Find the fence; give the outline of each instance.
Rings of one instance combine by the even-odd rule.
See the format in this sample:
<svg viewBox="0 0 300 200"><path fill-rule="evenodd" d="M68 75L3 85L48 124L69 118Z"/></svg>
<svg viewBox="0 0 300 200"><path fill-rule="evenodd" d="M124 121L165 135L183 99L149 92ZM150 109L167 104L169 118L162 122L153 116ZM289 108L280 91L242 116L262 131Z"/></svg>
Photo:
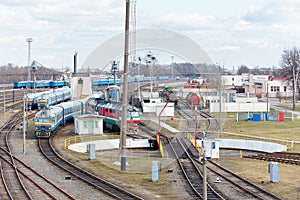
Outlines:
<svg viewBox="0 0 300 200"><path fill-rule="evenodd" d="M262 112L258 113L246 112L238 112L236 117L237 121L257 121L255 122L262 121L275 121L282 122L284 121L289 122L293 121L293 114L289 112Z"/></svg>

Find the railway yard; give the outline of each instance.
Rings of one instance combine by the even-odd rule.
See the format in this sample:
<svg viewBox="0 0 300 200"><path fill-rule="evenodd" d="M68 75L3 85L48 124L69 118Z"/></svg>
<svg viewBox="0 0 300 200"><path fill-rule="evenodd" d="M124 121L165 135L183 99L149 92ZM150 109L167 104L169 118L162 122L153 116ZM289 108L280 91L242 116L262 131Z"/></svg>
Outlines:
<svg viewBox="0 0 300 200"><path fill-rule="evenodd" d="M29 113L29 127L25 147L22 131L19 127L23 120L22 104L21 100L14 100L6 106L0 107L1 117L0 141L1 147L1 168L0 199L202 199L204 194L203 187L203 176L207 176L207 199L300 199L299 176L299 144L294 144L293 153L268 153L243 151L243 159L239 150L225 149L220 149L220 159L206 159L206 171L203 170L203 159L200 161L198 152L187 138L188 133L193 133L195 129L193 121L193 115L195 111L191 110L184 100L180 100L175 118L171 120L163 119L166 123L180 131L174 134L166 128L161 130L161 140L165 148L165 154L163 158L158 150L145 148L127 150L128 164L126 172L120 172L117 164L119 151L117 149L96 151L96 160L89 160L87 153L78 153L65 149L65 141L69 138L74 136L74 125L70 123L60 129L55 136L48 139L37 139L34 134L34 117L36 110ZM207 137L216 138L218 134L218 121L207 113L198 111L198 115L202 120L197 130L197 138L201 138L204 131L208 132ZM148 115L142 117L139 133L133 136L137 138L156 139L157 123L150 120L153 116ZM272 161L278 162L280 167L280 178L278 183L269 182L268 163ZM246 133L247 122L242 125L228 119L224 124L224 132L240 130ZM160 161L159 181L151 182L151 161ZM119 138L118 133L106 132L100 139ZM261 125L252 123L249 132L256 129ZM288 124L281 127L281 132L288 128ZM269 123L269 133L274 125ZM85 141L84 135L78 139ZM223 133L222 138L227 136Z"/></svg>

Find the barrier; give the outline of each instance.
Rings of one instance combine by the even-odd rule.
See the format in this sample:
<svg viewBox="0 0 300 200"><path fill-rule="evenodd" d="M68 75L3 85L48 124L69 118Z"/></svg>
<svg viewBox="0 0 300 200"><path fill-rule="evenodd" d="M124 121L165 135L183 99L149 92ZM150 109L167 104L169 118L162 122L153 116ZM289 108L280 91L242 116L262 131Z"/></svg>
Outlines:
<svg viewBox="0 0 300 200"><path fill-rule="evenodd" d="M162 143L160 139L160 135L158 133L156 138L158 145L159 143L159 150L161 154L162 158L164 158L164 153Z"/></svg>
<svg viewBox="0 0 300 200"><path fill-rule="evenodd" d="M191 142L198 152L202 152L201 148L200 144L199 146L196 140L195 142L195 138L190 134L188 134L188 138Z"/></svg>
<svg viewBox="0 0 300 200"><path fill-rule="evenodd" d="M224 134L236 136L243 138L250 139L256 139L262 141L270 141L281 144L286 145L288 149L292 149L294 146L294 140L293 140L289 138L283 138L285 137L279 138L281 137L271 135L267 136L258 135L252 134L251 135L246 133L247 134L241 134L225 132L222 132L222 134Z"/></svg>

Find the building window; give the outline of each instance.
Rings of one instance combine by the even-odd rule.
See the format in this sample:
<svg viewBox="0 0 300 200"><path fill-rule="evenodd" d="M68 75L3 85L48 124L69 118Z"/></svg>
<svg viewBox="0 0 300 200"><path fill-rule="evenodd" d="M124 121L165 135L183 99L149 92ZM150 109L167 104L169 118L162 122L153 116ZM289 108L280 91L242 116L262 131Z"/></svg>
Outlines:
<svg viewBox="0 0 300 200"><path fill-rule="evenodd" d="M94 124L95 128L98 128L98 121L94 121L95 126Z"/></svg>
<svg viewBox="0 0 300 200"><path fill-rule="evenodd" d="M271 86L271 92L279 92L280 91L280 87L278 86Z"/></svg>
<svg viewBox="0 0 300 200"><path fill-rule="evenodd" d="M83 80L81 78L78 80L78 84L83 84Z"/></svg>
<svg viewBox="0 0 300 200"><path fill-rule="evenodd" d="M284 92L288 91L287 90L287 86L284 86Z"/></svg>
<svg viewBox="0 0 300 200"><path fill-rule="evenodd" d="M87 121L83 121L83 128L86 129L87 127Z"/></svg>

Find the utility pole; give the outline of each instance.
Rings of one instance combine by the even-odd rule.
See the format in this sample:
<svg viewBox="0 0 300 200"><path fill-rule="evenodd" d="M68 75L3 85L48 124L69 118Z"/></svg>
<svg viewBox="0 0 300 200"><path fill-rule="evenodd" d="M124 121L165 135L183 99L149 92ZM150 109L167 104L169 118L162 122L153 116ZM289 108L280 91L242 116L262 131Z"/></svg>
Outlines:
<svg viewBox="0 0 300 200"><path fill-rule="evenodd" d="M26 154L26 139L27 123L27 112L26 105L27 93L26 95L24 91L23 104L23 154Z"/></svg>
<svg viewBox="0 0 300 200"><path fill-rule="evenodd" d="M142 58L138 57L138 62L139 60L138 65L138 82L137 83L138 87L137 85L138 89L138 96L140 102L142 98L141 97L140 82L139 83L140 77L140 73L141 59Z"/></svg>
<svg viewBox="0 0 300 200"><path fill-rule="evenodd" d="M172 78L171 78L173 81L173 69L174 71L173 67L174 69L173 62L174 56L171 56L172 63L171 64Z"/></svg>
<svg viewBox="0 0 300 200"><path fill-rule="evenodd" d="M222 85L222 77L220 69L220 65L218 65L219 71L219 82L220 80L219 87L219 119L220 117L219 122L219 135L220 133L219 137L221 137L222 131L222 87L221 89Z"/></svg>
<svg viewBox="0 0 300 200"><path fill-rule="evenodd" d="M130 5L130 0L126 0L126 8L125 29L125 37L124 58L124 67L123 88L122 109L121 133L120 131L120 147L121 167L120 171L126 171L126 138L127 118L127 114L128 94L128 57L129 51L128 53L129 39L129 25Z"/></svg>
<svg viewBox="0 0 300 200"><path fill-rule="evenodd" d="M3 102L3 106L4 116L6 114L5 110L6 112L6 103L5 90L3 90L3 95L4 101Z"/></svg>
<svg viewBox="0 0 300 200"><path fill-rule="evenodd" d="M204 148L203 153L203 200L207 200L207 181L206 166L206 152Z"/></svg>

